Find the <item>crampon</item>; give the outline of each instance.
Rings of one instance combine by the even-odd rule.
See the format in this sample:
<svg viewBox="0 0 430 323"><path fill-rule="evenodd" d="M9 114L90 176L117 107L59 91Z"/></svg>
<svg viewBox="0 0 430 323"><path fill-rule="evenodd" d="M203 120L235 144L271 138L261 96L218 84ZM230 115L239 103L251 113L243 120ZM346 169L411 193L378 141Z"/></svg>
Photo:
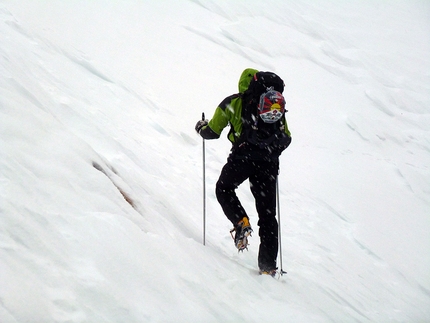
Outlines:
<svg viewBox="0 0 430 323"><path fill-rule="evenodd" d="M230 230L230 233L239 252L242 251L242 252L246 249L248 249L248 237L251 236L253 230L252 229L249 223L248 217L244 217L234 228ZM233 232L235 232L234 236Z"/></svg>

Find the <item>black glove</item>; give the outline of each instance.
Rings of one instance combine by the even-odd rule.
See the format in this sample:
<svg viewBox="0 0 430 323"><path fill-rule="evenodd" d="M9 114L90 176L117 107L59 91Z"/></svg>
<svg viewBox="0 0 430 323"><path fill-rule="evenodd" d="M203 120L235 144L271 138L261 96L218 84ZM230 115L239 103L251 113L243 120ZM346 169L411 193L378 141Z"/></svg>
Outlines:
<svg viewBox="0 0 430 323"><path fill-rule="evenodd" d="M208 120L199 120L196 125L195 128L195 130L198 132L196 133L200 133L200 131L204 126L208 125Z"/></svg>

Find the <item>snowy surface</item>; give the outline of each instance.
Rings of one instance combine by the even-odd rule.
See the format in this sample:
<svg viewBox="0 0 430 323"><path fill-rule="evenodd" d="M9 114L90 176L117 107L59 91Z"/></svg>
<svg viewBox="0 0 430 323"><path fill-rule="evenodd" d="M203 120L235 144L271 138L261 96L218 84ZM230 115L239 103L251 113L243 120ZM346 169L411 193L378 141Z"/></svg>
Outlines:
<svg viewBox="0 0 430 323"><path fill-rule="evenodd" d="M430 322L430 2L417 0L399 1L219 1L215 0L151 1L62 1L0 0L0 322L379 322ZM283 269L289 273L278 280L257 275L258 234L251 238L249 252L237 254L229 234L230 225L214 197L214 186L230 147L224 133L220 140L206 142L207 217L206 246L202 246L202 140L193 129L203 110L209 118L220 100L237 91L237 81L242 70L249 67L277 72L285 81L289 123L294 142L282 156L280 181ZM257 217L247 182L238 191L256 232Z"/></svg>

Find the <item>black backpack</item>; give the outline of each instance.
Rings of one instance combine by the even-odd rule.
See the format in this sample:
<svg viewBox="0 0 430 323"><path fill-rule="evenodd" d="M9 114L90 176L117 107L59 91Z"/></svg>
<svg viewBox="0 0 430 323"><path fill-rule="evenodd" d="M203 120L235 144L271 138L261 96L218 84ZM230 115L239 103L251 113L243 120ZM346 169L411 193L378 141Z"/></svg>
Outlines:
<svg viewBox="0 0 430 323"><path fill-rule="evenodd" d="M261 120L258 113L258 104L261 95L270 90L274 90L282 93L284 89L284 82L279 76L271 72L258 72L253 77L248 88L242 95L242 123L243 127L241 136L237 143L237 147L247 147L251 151L271 153L278 150L283 151L282 146L291 139L285 134L285 125L284 127L285 115L275 123L266 123Z"/></svg>
<svg viewBox="0 0 430 323"><path fill-rule="evenodd" d="M250 94L259 98L262 94L270 89L280 92L282 94L284 90L284 82L279 76L274 73L270 72L259 72L254 75L251 81L247 91Z"/></svg>

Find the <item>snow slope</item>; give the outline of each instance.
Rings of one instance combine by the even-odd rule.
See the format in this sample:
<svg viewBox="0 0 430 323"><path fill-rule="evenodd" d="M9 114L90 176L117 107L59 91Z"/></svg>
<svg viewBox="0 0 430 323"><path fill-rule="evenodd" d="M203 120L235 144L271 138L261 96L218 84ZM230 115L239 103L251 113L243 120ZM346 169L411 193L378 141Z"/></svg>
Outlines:
<svg viewBox="0 0 430 323"><path fill-rule="evenodd" d="M0 0L0 323L31 322L430 322L430 24L430 2L417 0L392 2L372 1L349 2L329 1L219 1L209 0L157 1L60 1ZM207 221L205 247L202 243L202 141L193 129L203 110L209 118L222 98L236 91L239 74L248 67L277 72L285 81L289 123L294 141L281 158L280 190L283 269L289 273L278 280L257 275L258 234L252 236L249 252L237 254L228 233L230 226L215 199L213 188L230 149L224 133L221 140L206 142ZM257 217L246 182L237 190L257 232Z"/></svg>

